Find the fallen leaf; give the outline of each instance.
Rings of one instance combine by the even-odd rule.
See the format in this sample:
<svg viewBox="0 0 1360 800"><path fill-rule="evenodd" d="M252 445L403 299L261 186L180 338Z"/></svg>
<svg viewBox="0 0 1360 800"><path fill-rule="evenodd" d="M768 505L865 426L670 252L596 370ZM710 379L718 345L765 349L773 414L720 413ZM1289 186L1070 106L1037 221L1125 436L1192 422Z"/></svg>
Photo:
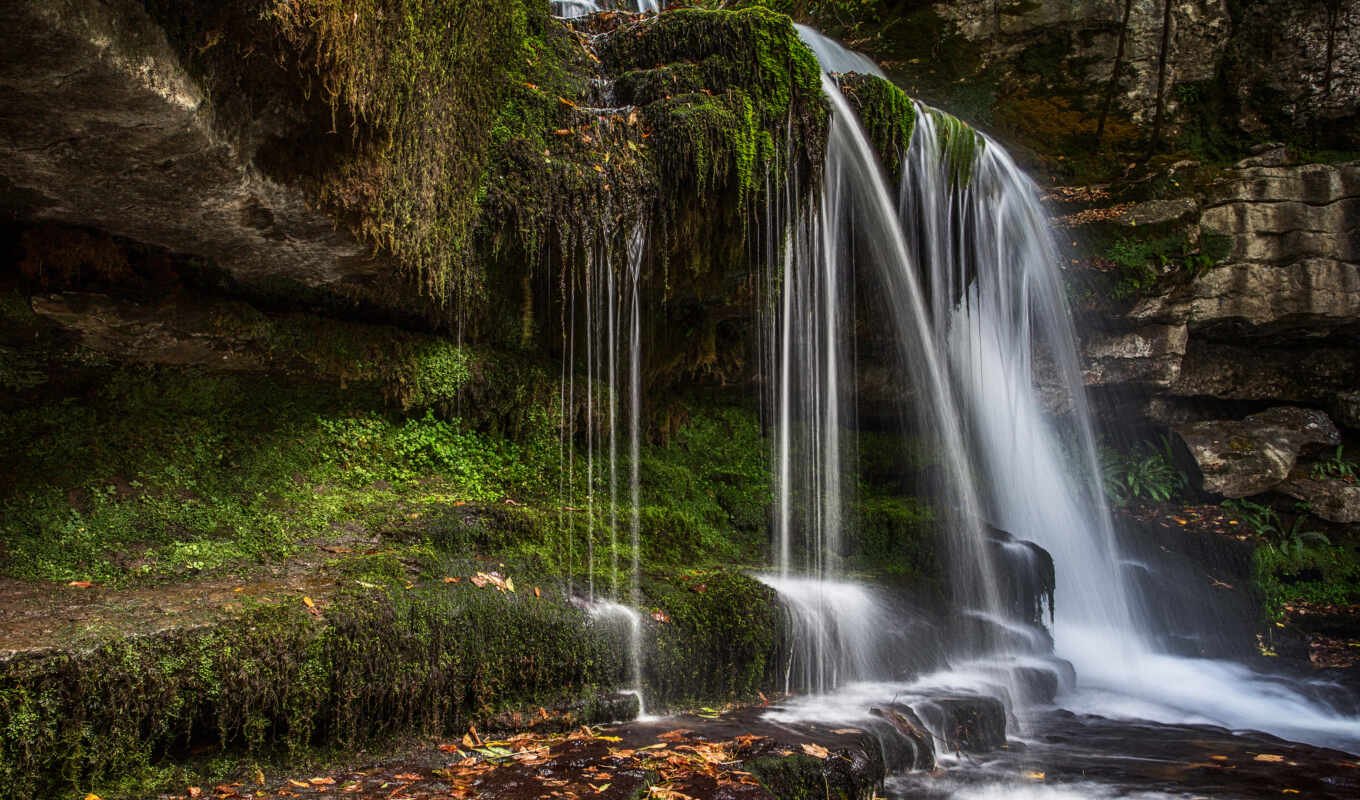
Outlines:
<svg viewBox="0 0 1360 800"><path fill-rule="evenodd" d="M1258 762L1277 763L1281 763L1285 760L1284 756L1275 754L1257 754L1253 760Z"/></svg>
<svg viewBox="0 0 1360 800"><path fill-rule="evenodd" d="M93 587L93 582L86 580L79 581L72 581L67 584L69 587L85 589Z"/></svg>
<svg viewBox="0 0 1360 800"><path fill-rule="evenodd" d="M197 786L191 786L187 788L187 793L190 798L197 798L201 797L202 793L202 789Z"/></svg>
<svg viewBox="0 0 1360 800"><path fill-rule="evenodd" d="M826 759L831 755L828 749L820 745L813 743L802 743L801 748L805 754L821 759Z"/></svg>
<svg viewBox="0 0 1360 800"><path fill-rule="evenodd" d="M395 780L404 781L419 781L423 780L423 776L415 773L401 773L392 776Z"/></svg>
<svg viewBox="0 0 1360 800"><path fill-rule="evenodd" d="M1031 780L1038 781L1044 781L1047 773L1039 771L1028 771L1024 773L1024 777Z"/></svg>
<svg viewBox="0 0 1360 800"><path fill-rule="evenodd" d="M541 598L541 591L539 587L535 585L534 590L534 596L537 598Z"/></svg>
<svg viewBox="0 0 1360 800"><path fill-rule="evenodd" d="M330 777L314 777L309 779L309 783L315 786L332 785L336 783L335 779Z"/></svg>

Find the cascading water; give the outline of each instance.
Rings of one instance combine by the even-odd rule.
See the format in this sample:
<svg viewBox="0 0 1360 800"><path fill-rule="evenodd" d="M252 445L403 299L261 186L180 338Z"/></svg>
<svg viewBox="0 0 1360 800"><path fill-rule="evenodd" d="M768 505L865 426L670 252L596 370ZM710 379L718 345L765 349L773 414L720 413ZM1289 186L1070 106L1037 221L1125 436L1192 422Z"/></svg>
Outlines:
<svg viewBox="0 0 1360 800"><path fill-rule="evenodd" d="M955 602L974 622L969 665L955 664L955 678L974 671L984 677L970 685L1021 697L1006 672L1035 667L1033 649L1045 643L1022 634L1024 621L1007 611L997 560L1011 544L989 532L986 522L1043 546L1055 559L1058 599L1053 632L1057 653L1074 663L1077 679L1062 702L1081 710L1173 722L1203 722L1265 730L1309 742L1360 750L1360 721L1340 716L1284 680L1263 677L1237 664L1164 655L1128 584L1099 485L1095 442L1076 357L1076 340L1047 223L1033 186L1000 146L947 116L921 106L895 203L871 148L834 79L828 73L823 82L833 110L820 206L787 233L779 378L777 468L780 575L833 576L839 532L827 528L839 520L840 494L830 494L824 476L799 477L799 465L839 473L845 459L829 430L853 365L844 363L847 304L835 286L852 274L849 262L870 264L882 286L904 363L911 373L921 428L933 434L945 474L939 502L946 507ZM826 71L878 69L812 30L799 28ZM1050 364L1068 406L1060 416L1049 411L1036 389L1036 362ZM799 587L787 602L807 609L806 594L820 592L814 580ZM798 562L793 543L800 540L815 551ZM835 666L837 655L807 655ZM863 680L883 675L843 673L839 676ZM824 448L813 460L804 454L811 446Z"/></svg>

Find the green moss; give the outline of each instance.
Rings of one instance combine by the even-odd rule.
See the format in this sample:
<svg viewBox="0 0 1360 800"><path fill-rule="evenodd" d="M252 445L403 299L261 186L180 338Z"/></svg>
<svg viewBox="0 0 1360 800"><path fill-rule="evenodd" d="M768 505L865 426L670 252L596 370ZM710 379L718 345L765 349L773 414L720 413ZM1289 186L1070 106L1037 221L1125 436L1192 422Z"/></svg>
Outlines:
<svg viewBox="0 0 1360 800"><path fill-rule="evenodd" d="M545 598L439 583L414 588L356 589L331 600L322 619L311 616L300 602L258 606L225 625L159 637L107 639L80 653L4 664L0 672L0 798L83 796L89 790L106 797L143 796L151 789L194 782L176 758L189 750L213 750L239 757L297 756L320 742L350 749L408 731L450 735L506 709L568 704L623 682L619 639L592 626L580 610Z"/></svg>
<svg viewBox="0 0 1360 800"><path fill-rule="evenodd" d="M667 621L651 626L652 636L647 648L646 681L650 701L665 707L753 698L758 691L770 689L775 683L777 668L775 658L781 639L783 617L772 590L740 572L722 571L689 571L677 581L648 580L643 586L646 599L655 611L662 612Z"/></svg>
<svg viewBox="0 0 1360 800"><path fill-rule="evenodd" d="M910 146L916 120L916 105L901 89L890 82L872 75L850 74L838 76L837 81L846 97L856 109L866 133L872 142L889 177L895 183L899 179L903 160Z"/></svg>
<svg viewBox="0 0 1360 800"><path fill-rule="evenodd" d="M815 56L801 43L788 17L758 7L739 11L683 9L621 27L600 48L605 65L621 74L633 74L624 84L632 101L642 105L653 139L653 152L665 199L674 196L681 198L725 188L736 192L741 207L771 179L778 185L792 166L820 163L828 118ZM670 86L699 89L679 96L667 91ZM690 63L694 67L674 68L677 62Z"/></svg>
<svg viewBox="0 0 1360 800"><path fill-rule="evenodd" d="M935 517L932 509L917 498L866 492L862 492L856 508L856 525L853 531L853 557L850 561L855 568L911 584L913 589L928 593L943 588L933 585L941 573L935 546Z"/></svg>
<svg viewBox="0 0 1360 800"><path fill-rule="evenodd" d="M1158 235L1151 231L1138 235L1122 235L1106 246L1104 258L1113 269L1114 280L1110 295L1120 300L1144 296L1160 291L1175 283L1192 280L1222 261L1230 254L1231 237L1206 229L1201 231L1198 243L1193 243L1184 231Z"/></svg>
<svg viewBox="0 0 1360 800"><path fill-rule="evenodd" d="M971 181L977 160L985 144L985 140L968 124L945 112L931 109L930 113L934 123L941 153L952 182L956 188L966 187Z"/></svg>

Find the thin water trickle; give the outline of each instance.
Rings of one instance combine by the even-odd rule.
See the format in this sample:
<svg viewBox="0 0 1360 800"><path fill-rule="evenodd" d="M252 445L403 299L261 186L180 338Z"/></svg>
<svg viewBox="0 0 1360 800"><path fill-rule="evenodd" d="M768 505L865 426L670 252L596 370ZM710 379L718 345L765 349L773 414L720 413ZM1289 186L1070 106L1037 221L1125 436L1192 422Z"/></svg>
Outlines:
<svg viewBox="0 0 1360 800"><path fill-rule="evenodd" d="M554 15L564 19L573 19L608 10L619 10L644 13L659 13L665 4L665 0L622 0L616 3L609 0L551 0L551 5Z"/></svg>

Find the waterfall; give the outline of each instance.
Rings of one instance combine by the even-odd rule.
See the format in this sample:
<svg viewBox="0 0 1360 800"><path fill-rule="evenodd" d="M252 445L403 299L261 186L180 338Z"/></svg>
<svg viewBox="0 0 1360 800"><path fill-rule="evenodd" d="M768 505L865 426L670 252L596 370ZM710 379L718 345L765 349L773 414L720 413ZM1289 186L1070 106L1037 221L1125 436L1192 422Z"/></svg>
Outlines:
<svg viewBox="0 0 1360 800"><path fill-rule="evenodd" d="M953 586L969 594L962 605L999 617L1005 614L996 586L981 505L963 444L964 438L944 360L935 347L909 241L872 147L826 65L866 68L867 61L808 28L799 25L799 33L824 63L823 88L833 107L820 196L812 208L802 209L782 233L784 257L778 324L775 473L777 495L775 528L778 582L767 581L785 592L787 604L804 613L810 606L804 594L822 595L824 613L835 613L830 598L838 575L845 512L842 485L851 454L841 448L841 428L846 422L847 386L853 377L849 338L852 327L844 317L852 307L844 287L850 284L860 263L872 264L882 284L902 362L912 366L922 398L915 410L922 415L921 427L937 436L948 477L947 526L959 533L953 539ZM887 677L839 668L838 657L814 638L803 642L799 661L817 664L808 673L835 676L833 684L802 688L833 688L836 682ZM813 580L789 582L790 575Z"/></svg>
<svg viewBox="0 0 1360 800"><path fill-rule="evenodd" d="M1356 750L1360 745L1360 720L1339 715L1297 682L1262 675L1237 664L1164 654L1127 578L1103 496L1093 430L1077 360L1076 336L1047 222L1035 188L1000 145L945 114L920 106L899 189L891 193L868 140L830 72L878 69L810 28L799 32L821 60L832 116L821 199L787 231L777 370L778 577L770 579L796 615L848 613L833 597L844 500L839 490L848 455L839 449L847 376L851 376L847 286L864 264L881 289L903 364L910 375L919 428L932 436L944 469L935 500L944 517L958 632L967 642L949 680L976 673L989 691L1013 698L1025 696L1018 677L1049 645L1016 609L1004 574L1028 539L1051 553L1057 578L1052 646L1076 671L1040 658L1039 668L1057 671L1065 684L1064 706L1094 713L1267 730L1292 739ZM875 664L848 665L823 620L804 635L802 662L817 664L804 688L822 690L848 680L884 680ZM1057 387L1057 408L1046 404L1038 387L1041 370L1048 388ZM790 573L813 581L790 586Z"/></svg>

